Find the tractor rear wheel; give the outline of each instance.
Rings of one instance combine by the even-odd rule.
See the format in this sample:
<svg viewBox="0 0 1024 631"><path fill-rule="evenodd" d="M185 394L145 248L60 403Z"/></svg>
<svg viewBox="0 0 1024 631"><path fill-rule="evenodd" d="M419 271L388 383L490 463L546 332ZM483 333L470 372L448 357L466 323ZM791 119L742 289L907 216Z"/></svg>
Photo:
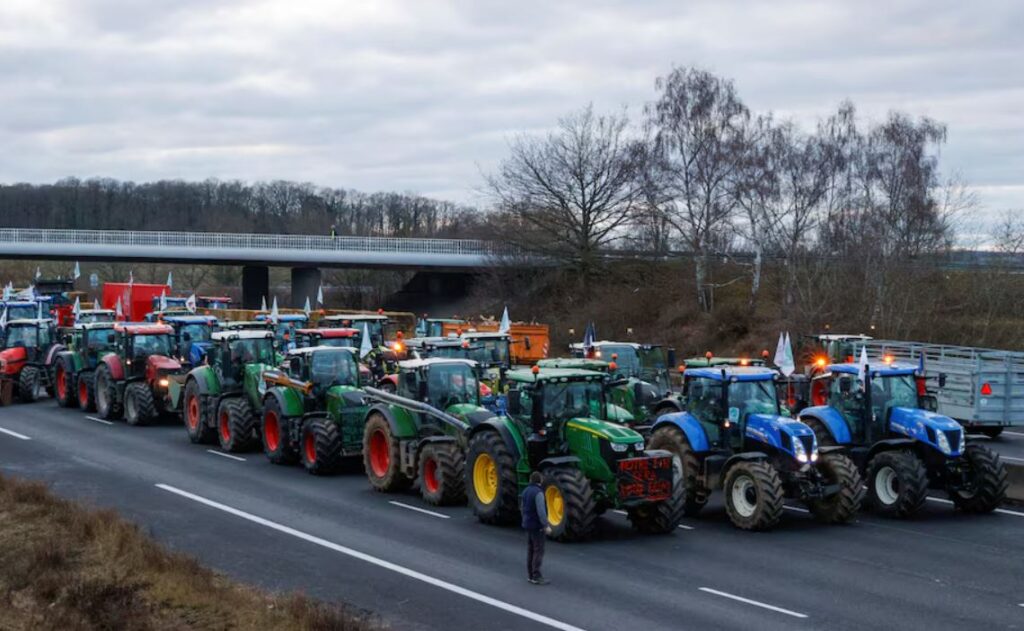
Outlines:
<svg viewBox="0 0 1024 631"><path fill-rule="evenodd" d="M957 508L967 513L989 513L1000 505L1005 498L1008 486L1007 472L998 455L986 447L979 445L968 445L964 451L963 458L969 469L971 480L971 488L950 488L947 493Z"/></svg>
<svg viewBox="0 0 1024 631"><path fill-rule="evenodd" d="M700 462L682 431L674 427L665 426L655 431L648 442L648 449L660 449L669 451L679 458L683 469L683 481L684 497L683 508L685 516L697 516L707 502L707 493L700 491Z"/></svg>
<svg viewBox="0 0 1024 631"><path fill-rule="evenodd" d="M868 465L867 483L869 500L873 508L882 515L889 517L907 517L919 511L925 502L928 485L927 469L921 459L911 451L903 450L884 451L871 459Z"/></svg>
<svg viewBox="0 0 1024 631"><path fill-rule="evenodd" d="M543 489L548 519L551 530L550 538L560 541L579 541L588 538L595 527L597 516L596 503L590 482L577 467L552 467L545 471L545 480Z"/></svg>
<svg viewBox="0 0 1024 631"><path fill-rule="evenodd" d="M763 461L744 461L736 464L729 469L725 477L724 489L727 513L734 525L742 530L761 531L772 529L781 519L784 495L781 480L774 466Z"/></svg>
<svg viewBox="0 0 1024 631"><path fill-rule="evenodd" d="M307 472L314 475L328 475L336 472L340 466L341 454L341 442L336 423L327 418L315 418L305 421L302 430L301 454L302 462Z"/></svg>
<svg viewBox="0 0 1024 631"><path fill-rule="evenodd" d="M156 404L150 386L144 382L133 382L126 387L124 395L125 403L124 415L127 424L133 426L146 425L157 418Z"/></svg>
<svg viewBox="0 0 1024 631"><path fill-rule="evenodd" d="M262 442L265 455L273 464L293 464L298 460L298 455L291 440L290 427L293 419L285 417L276 397L270 396L265 400L262 421Z"/></svg>
<svg viewBox="0 0 1024 631"><path fill-rule="evenodd" d="M217 434L221 449L227 452L241 452L251 450L256 441L255 430L256 423L252 409L244 396L225 399L221 401L218 411L218 429Z"/></svg>
<svg viewBox="0 0 1024 631"><path fill-rule="evenodd" d="M67 360L62 358L57 361L54 371L55 393L55 397L59 406L70 408L77 407L78 403L74 373Z"/></svg>
<svg viewBox="0 0 1024 631"><path fill-rule="evenodd" d="M95 387L95 374L91 371L80 372L77 378L77 399L78 405L84 412L95 412L96 408Z"/></svg>
<svg viewBox="0 0 1024 631"><path fill-rule="evenodd" d="M513 523L519 515L519 492L516 467L516 460L510 450L496 431L486 430L474 435L470 441L465 464L465 484L469 501L474 513L481 522L491 524L506 524Z"/></svg>
<svg viewBox="0 0 1024 631"><path fill-rule="evenodd" d="M376 490L382 492L393 492L410 488L412 481L401 471L400 450L399 440L393 435L388 421L380 412L374 412L368 418L364 429L363 446L363 454L364 468L371 486Z"/></svg>
<svg viewBox="0 0 1024 631"><path fill-rule="evenodd" d="M110 420L121 418L122 414L122 405L117 396L117 389L116 384L107 365L101 363L95 374L95 390L97 414L102 418Z"/></svg>
<svg viewBox="0 0 1024 631"><path fill-rule="evenodd" d="M662 501L649 503L627 509L627 516L634 528L640 532L650 534L665 534L675 531L683 516L686 493L684 476L681 462L678 457L673 457L673 482L672 493L670 497Z"/></svg>
<svg viewBox="0 0 1024 631"><path fill-rule="evenodd" d="M214 442L216 431L207 420L200 390L197 381L191 377L186 384L183 402L184 402L183 419L190 441L195 444L208 444Z"/></svg>
<svg viewBox="0 0 1024 631"><path fill-rule="evenodd" d="M834 446L837 444L832 434L821 421L815 418L806 417L799 419L812 429L820 447Z"/></svg>
<svg viewBox="0 0 1024 631"><path fill-rule="evenodd" d="M462 450L454 443L430 443L421 450L419 458L419 484L422 497L427 503L439 506L466 503L465 472L465 460Z"/></svg>
<svg viewBox="0 0 1024 631"><path fill-rule="evenodd" d="M39 369L32 366L26 366L22 370L19 376L18 389L19 400L24 403L31 403L36 401L39 397L40 383L41 379Z"/></svg>
<svg viewBox="0 0 1024 631"><path fill-rule="evenodd" d="M820 521L833 524L847 523L853 519L860 507L865 493L860 475L853 461L843 454L824 454L816 467L828 484L838 484L839 490L834 495L808 502L808 507L813 515Z"/></svg>

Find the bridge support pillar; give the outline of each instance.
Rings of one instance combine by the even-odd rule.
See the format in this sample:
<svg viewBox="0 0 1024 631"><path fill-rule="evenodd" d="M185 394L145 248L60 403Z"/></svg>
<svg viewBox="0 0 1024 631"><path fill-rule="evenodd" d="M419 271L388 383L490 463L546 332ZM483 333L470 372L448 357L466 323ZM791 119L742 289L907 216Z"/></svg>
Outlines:
<svg viewBox="0 0 1024 631"><path fill-rule="evenodd" d="M242 308L247 309L259 309L265 296L269 302L269 268L266 266L243 266L242 273Z"/></svg>
<svg viewBox="0 0 1024 631"><path fill-rule="evenodd" d="M300 309L304 307L307 297L312 308L317 308L316 301L318 289L321 283L321 269L314 267L297 267L291 269L291 282L292 290L290 307Z"/></svg>

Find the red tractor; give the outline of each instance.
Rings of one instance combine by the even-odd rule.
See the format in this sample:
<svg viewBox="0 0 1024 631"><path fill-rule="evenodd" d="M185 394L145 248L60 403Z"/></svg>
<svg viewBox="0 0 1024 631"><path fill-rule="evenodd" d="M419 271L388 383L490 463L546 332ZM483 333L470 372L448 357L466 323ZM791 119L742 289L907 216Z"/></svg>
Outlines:
<svg viewBox="0 0 1024 631"><path fill-rule="evenodd" d="M168 393L171 377L182 372L181 362L173 358L174 332L171 326L163 324L118 324L108 334L107 342L112 345L112 350L101 356L96 369L93 384L97 412L102 418L115 419L123 415L128 425L141 425L149 423L171 409Z"/></svg>
<svg viewBox="0 0 1024 631"><path fill-rule="evenodd" d="M3 349L0 353L0 401L5 405L10 404L16 395L24 403L36 402L43 390L52 394L51 364L56 335L55 322L50 319L19 319L8 322L3 331Z"/></svg>

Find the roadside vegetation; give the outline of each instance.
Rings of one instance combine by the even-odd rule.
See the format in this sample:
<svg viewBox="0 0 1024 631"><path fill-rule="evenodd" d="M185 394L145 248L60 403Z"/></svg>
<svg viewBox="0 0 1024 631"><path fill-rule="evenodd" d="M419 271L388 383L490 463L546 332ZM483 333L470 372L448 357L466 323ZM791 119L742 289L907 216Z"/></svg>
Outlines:
<svg viewBox="0 0 1024 631"><path fill-rule="evenodd" d="M381 629L381 625L367 615L322 603L297 594L284 595L270 594L235 582L200 565L195 559L166 550L110 510L92 510L52 495L44 484L0 476L0 629L116 629L135 630L202 629L353 630Z"/></svg>

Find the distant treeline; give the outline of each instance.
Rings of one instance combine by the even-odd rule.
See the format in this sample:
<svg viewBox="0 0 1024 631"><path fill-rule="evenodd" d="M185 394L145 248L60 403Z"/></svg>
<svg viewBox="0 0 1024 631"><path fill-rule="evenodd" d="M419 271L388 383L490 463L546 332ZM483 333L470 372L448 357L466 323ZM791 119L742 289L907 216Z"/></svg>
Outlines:
<svg viewBox="0 0 1024 631"><path fill-rule="evenodd" d="M407 193L364 193L351 190L320 187L311 184L280 181L253 183L211 180L201 182L167 181L136 183L105 179L81 180L68 177L53 184L23 184L0 185L0 227L39 228L207 231L309 234L328 234L333 224L339 235L363 235L417 237L445 237L472 236L479 220L476 209Z"/></svg>

